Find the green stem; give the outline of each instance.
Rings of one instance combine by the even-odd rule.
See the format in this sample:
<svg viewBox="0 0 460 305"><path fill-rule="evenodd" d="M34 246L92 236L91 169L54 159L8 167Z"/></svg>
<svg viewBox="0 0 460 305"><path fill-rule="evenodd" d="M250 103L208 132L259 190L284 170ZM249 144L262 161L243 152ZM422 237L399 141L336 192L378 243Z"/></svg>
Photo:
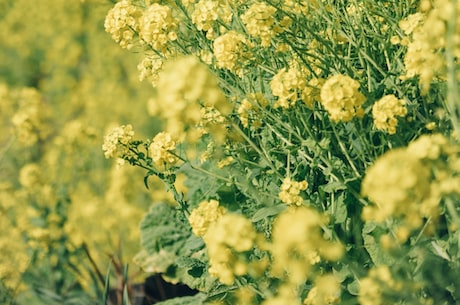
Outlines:
<svg viewBox="0 0 460 305"><path fill-rule="evenodd" d="M338 144L341 150L351 167L357 179L361 177L361 175L357 169L347 150L344 146L340 138L334 125L334 123L331 123L332 129L335 136Z"/></svg>

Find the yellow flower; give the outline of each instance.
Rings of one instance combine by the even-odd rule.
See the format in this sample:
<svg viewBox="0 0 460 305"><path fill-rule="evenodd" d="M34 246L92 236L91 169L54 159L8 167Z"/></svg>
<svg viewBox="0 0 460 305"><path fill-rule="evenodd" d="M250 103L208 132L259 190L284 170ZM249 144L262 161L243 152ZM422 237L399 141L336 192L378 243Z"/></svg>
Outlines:
<svg viewBox="0 0 460 305"><path fill-rule="evenodd" d="M177 28L177 21L173 18L171 10L168 6L165 6L155 3L146 9L140 19L140 36L144 43L148 44L150 46L155 50L160 51L165 51L165 46L169 41L173 41L177 39L176 26Z"/></svg>
<svg viewBox="0 0 460 305"><path fill-rule="evenodd" d="M48 107L42 102L43 98L41 94L34 88L23 88L17 92L17 97L20 108L18 110L13 116L11 120L13 124L15 133L19 142L25 146L32 146L40 140L45 139L49 132L46 120L48 117Z"/></svg>
<svg viewBox="0 0 460 305"><path fill-rule="evenodd" d="M200 0L195 6L193 11L191 15L192 22L196 25L198 30L206 32L206 37L209 39L214 39L216 34L214 30L214 26L219 18L223 23L230 23L232 18L232 13L231 9L226 2L221 1L207 0Z"/></svg>
<svg viewBox="0 0 460 305"><path fill-rule="evenodd" d="M320 99L321 97L321 103L328 113L332 121L341 121L346 122L351 120L356 116L361 117L364 113L362 106L365 101L364 95L357 90L360 88L359 82L345 75L334 75L326 80L324 84L321 88Z"/></svg>
<svg viewBox="0 0 460 305"><path fill-rule="evenodd" d="M458 146L452 144L443 136L439 134L424 135L410 144L405 148L392 149L380 157L367 171L362 183L361 191L363 195L368 197L375 205L364 206L362 217L367 221L383 222L391 218L401 219L401 230L398 237L402 242L408 233L404 231L418 229L423 223L425 218L430 218L434 221L439 218L440 212L439 206L443 197L453 192L459 194L452 186L451 182L457 182L458 172L456 168Z"/></svg>
<svg viewBox="0 0 460 305"><path fill-rule="evenodd" d="M156 87L159 77L159 73L161 70L163 66L163 61L159 56L153 55L152 56L148 56L144 57L142 61L138 64L137 68L139 72L139 80L142 81L146 79L151 82L152 86Z"/></svg>
<svg viewBox="0 0 460 305"><path fill-rule="evenodd" d="M306 299L304 301L304 305L326 305L339 304L341 291L340 284L339 280L334 275L330 274L326 274L320 276L315 279L315 284L308 294Z"/></svg>
<svg viewBox="0 0 460 305"><path fill-rule="evenodd" d="M261 118L260 108L268 106L268 102L262 93L259 92L254 94L248 94L246 98L242 100L240 105L237 111L241 122L244 127L248 128L250 124L250 119L254 119L251 122L252 127L256 128L260 127L262 123Z"/></svg>
<svg viewBox="0 0 460 305"><path fill-rule="evenodd" d="M19 175L19 181L22 186L27 188L31 188L37 186L41 186L43 182L42 172L43 172L37 164L33 163L29 163L21 168Z"/></svg>
<svg viewBox="0 0 460 305"><path fill-rule="evenodd" d="M218 168L223 168L233 163L234 159L232 156L229 156L227 157L222 160L218 162L218 165L217 163Z"/></svg>
<svg viewBox="0 0 460 305"><path fill-rule="evenodd" d="M311 266L317 261L313 259L319 254L323 257L329 260L336 260L340 258L343 253L343 247L337 243L325 240L321 231L321 227L325 222L324 217L314 210L307 207L290 207L275 220L273 227L272 242L269 248L273 258L271 271L273 275L290 283L297 285L303 283L309 277Z"/></svg>
<svg viewBox="0 0 460 305"><path fill-rule="evenodd" d="M151 104L150 108L155 109L160 116L166 121L166 131L181 140L185 136L189 142L195 143L203 133L202 131L197 129L200 124L205 125L211 120L218 120L222 117L230 113L232 106L227 100L219 86L216 78L205 64L201 63L193 56L186 56L167 62L164 66L159 78L157 89L158 94L155 100Z"/></svg>
<svg viewBox="0 0 460 305"><path fill-rule="evenodd" d="M360 305L373 305L388 304L382 298L383 294L386 293L394 294L398 292L401 288L401 283L396 282L393 278L389 267L385 265L380 265L382 266L375 267L369 271L368 276L361 279L360 280L358 300Z"/></svg>
<svg viewBox="0 0 460 305"><path fill-rule="evenodd" d="M433 80L440 79L445 79L447 76L447 65L445 53L448 46L448 41L452 42L449 50L454 57L454 61L460 59L460 44L458 38L460 34L460 22L449 25L453 17L460 15L460 2L454 2L447 0L436 0L430 5L424 4L423 13L417 13L400 22L399 25L406 33L411 35L411 39L404 59L404 63L406 68L406 74L400 77L404 80L418 75L420 84L422 88L422 93L427 93ZM451 34L448 33L449 26L452 26Z"/></svg>
<svg viewBox="0 0 460 305"><path fill-rule="evenodd" d="M407 114L407 110L405 106L405 101L397 98L393 95L387 95L383 97L373 105L372 112L375 127L380 130L386 130L390 134L395 134L398 122L396 116L402 117Z"/></svg>
<svg viewBox="0 0 460 305"><path fill-rule="evenodd" d="M222 216L226 213L226 209L224 207L220 206L218 201L214 200L210 200L208 201L204 201L199 204L198 208L192 210L188 219L192 228L193 233L198 236L204 236L208 230L209 226L214 223Z"/></svg>
<svg viewBox="0 0 460 305"><path fill-rule="evenodd" d="M129 154L129 143L134 136L134 132L132 127L129 123L128 125L123 125L115 128L110 131L104 138L104 142L102 146L102 149L106 158L121 157L125 156L125 155Z"/></svg>
<svg viewBox="0 0 460 305"><path fill-rule="evenodd" d="M362 183L361 191L363 195L368 197L377 206L366 206L363 210L363 218L366 220L373 220L378 222L382 222L389 217L413 213L418 216L418 209L415 203L422 198L428 196L429 188L429 172L418 159L414 158L404 149L393 149L381 156L367 171ZM417 224L420 225L421 218Z"/></svg>
<svg viewBox="0 0 460 305"><path fill-rule="evenodd" d="M398 23L399 27L403 30L406 35L410 35L419 27L420 27L423 22L425 18L425 15L421 13L416 13L410 15Z"/></svg>
<svg viewBox="0 0 460 305"><path fill-rule="evenodd" d="M216 61L218 67L227 69L235 73L240 76L242 76L242 69L245 59L245 54L247 53L245 50L246 39L243 35L234 31L230 31L216 38L213 44L213 50Z"/></svg>
<svg viewBox="0 0 460 305"><path fill-rule="evenodd" d="M274 76L270 82L270 87L274 96L279 97L275 104L275 107L281 107L286 109L295 104L300 97L299 97L302 91L306 86L306 76L298 68L292 67L288 69L284 68L278 71L278 73Z"/></svg>
<svg viewBox="0 0 460 305"><path fill-rule="evenodd" d="M262 46L266 47L270 46L271 40L276 34L276 31L274 30L275 22L274 14L277 12L276 8L263 2L258 2L251 5L247 11L242 15L241 14L241 19L245 25L247 31L251 36L260 38Z"/></svg>
<svg viewBox="0 0 460 305"><path fill-rule="evenodd" d="M174 154L176 147L176 143L170 134L166 132L160 132L153 138L152 142L149 146L148 150L149 154L156 166L161 167L168 167L175 164L180 159Z"/></svg>
<svg viewBox="0 0 460 305"><path fill-rule="evenodd" d="M210 226L204 236L204 240L207 248L210 262L210 266L209 271L211 275L215 276L223 283L229 285L233 284L236 276L245 275L248 271L248 263L244 253L251 250L255 244L257 236L256 232L251 222L242 215L234 214L225 214Z"/></svg>
<svg viewBox="0 0 460 305"><path fill-rule="evenodd" d="M305 180L300 182L294 181L288 177L283 180L282 186L281 184L279 195L278 195L282 202L291 205L302 206L303 198L299 195L301 191L306 190L309 184Z"/></svg>
<svg viewBox="0 0 460 305"><path fill-rule="evenodd" d="M129 49L132 48L135 35L139 30L139 24L138 20L142 13L136 6L132 4L130 0L122 0L116 4L108 13L106 17L104 25L106 32L110 33L112 38L123 48Z"/></svg>

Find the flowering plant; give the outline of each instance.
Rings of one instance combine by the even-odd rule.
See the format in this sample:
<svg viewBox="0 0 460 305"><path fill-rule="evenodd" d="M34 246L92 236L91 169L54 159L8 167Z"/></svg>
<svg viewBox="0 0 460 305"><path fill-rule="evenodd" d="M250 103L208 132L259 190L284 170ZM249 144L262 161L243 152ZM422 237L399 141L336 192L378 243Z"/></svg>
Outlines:
<svg viewBox="0 0 460 305"><path fill-rule="evenodd" d="M458 113L460 102L459 83L460 35L460 2L447 0L421 1L184 1L150 1L122 0L114 5L106 20L106 30L122 47L142 49L146 57L139 66L141 77L149 79L156 95L148 103L150 112L164 121L164 131L150 140L131 139L126 133L113 142L117 129L107 136L104 149L106 155L114 155L146 170L144 181L147 187L150 175L159 177L174 195L176 206L163 203L154 204L141 223L141 242L143 249L136 261L148 271L160 272L171 281L180 281L201 292L194 297L184 299L183 304L406 304L452 304L460 300L459 263L460 162ZM178 176L185 177L186 192L178 192L176 185Z"/></svg>

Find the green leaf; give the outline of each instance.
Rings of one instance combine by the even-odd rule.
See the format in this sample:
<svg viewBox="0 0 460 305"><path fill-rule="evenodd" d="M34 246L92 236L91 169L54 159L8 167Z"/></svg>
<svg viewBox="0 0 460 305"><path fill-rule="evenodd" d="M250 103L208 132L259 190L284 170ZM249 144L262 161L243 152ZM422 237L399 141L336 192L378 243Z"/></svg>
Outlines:
<svg viewBox="0 0 460 305"><path fill-rule="evenodd" d="M205 271L206 267L206 264L200 260L195 258L189 257L180 257L177 261L177 266L186 269L188 274L189 274L193 277L197 278L202 276Z"/></svg>
<svg viewBox="0 0 460 305"><path fill-rule="evenodd" d="M191 230L178 215L179 214L175 208L169 204L165 203L158 203L153 205L142 221L140 226L141 234L141 244L148 254L153 254L157 253L161 250L173 253L176 253L180 251L187 239L191 234Z"/></svg>
<svg viewBox="0 0 460 305"><path fill-rule="evenodd" d="M193 296L188 296L175 298L160 302L154 304L161 305L200 305L204 304L204 301L206 297L205 294L199 293Z"/></svg>
<svg viewBox="0 0 460 305"><path fill-rule="evenodd" d="M374 230L372 235L370 234L363 234L364 244L365 248L369 254L373 262L376 266L385 265L391 266L395 262L394 258L389 255L380 245L378 241L381 235L377 231L379 230Z"/></svg>
<svg viewBox="0 0 460 305"><path fill-rule="evenodd" d="M447 244L445 242L443 246L439 244L443 241L432 241L431 244L432 248L432 252L436 255L448 261L451 261L451 259L445 248L447 247Z"/></svg>
<svg viewBox="0 0 460 305"><path fill-rule="evenodd" d="M340 224L344 222L347 218L347 209L344 198L346 194L342 193L337 198L334 203L335 205L335 209L333 212L334 221L336 224Z"/></svg>
<svg viewBox="0 0 460 305"><path fill-rule="evenodd" d="M326 193L333 193L340 190L344 190L347 188L346 185L341 182L337 181L333 181L321 186L322 190Z"/></svg>
<svg viewBox="0 0 460 305"><path fill-rule="evenodd" d="M281 205L270 206L272 207L266 207L262 208L255 213L252 218L252 222L257 222L263 219L268 217L277 215L279 214L287 208L287 206L283 204L279 204Z"/></svg>
<svg viewBox="0 0 460 305"><path fill-rule="evenodd" d="M359 293L360 286L358 280L354 280L354 281L347 285L347 289L350 294L353 295L358 295Z"/></svg>
<svg viewBox="0 0 460 305"><path fill-rule="evenodd" d="M104 291L103 296L103 305L106 305L108 300L109 293L110 287L110 278L111 266L111 262L110 262L108 267L105 279Z"/></svg>

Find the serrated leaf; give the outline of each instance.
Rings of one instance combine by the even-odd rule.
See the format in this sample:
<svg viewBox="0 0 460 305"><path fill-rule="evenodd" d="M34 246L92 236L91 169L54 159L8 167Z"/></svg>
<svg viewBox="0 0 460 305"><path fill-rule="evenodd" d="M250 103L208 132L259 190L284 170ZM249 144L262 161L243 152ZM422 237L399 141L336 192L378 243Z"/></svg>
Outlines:
<svg viewBox="0 0 460 305"><path fill-rule="evenodd" d="M186 269L188 274L189 274L193 277L197 278L202 276L205 271L206 267L206 264L200 260L195 258L189 257L180 257L177 261L177 263L178 267Z"/></svg>
<svg viewBox="0 0 460 305"><path fill-rule="evenodd" d="M154 254L162 250L174 253L179 251L183 246L187 239L191 234L190 230L178 217L176 209L167 203L158 203L153 205L142 221L140 226L141 234L141 244L148 254Z"/></svg>
<svg viewBox="0 0 460 305"><path fill-rule="evenodd" d="M257 222L263 219L268 217L277 215L279 214L287 208L287 206L283 204L279 204L281 205L277 205L269 207L265 207L261 209L260 209L254 214L252 218L252 222Z"/></svg>
<svg viewBox="0 0 460 305"><path fill-rule="evenodd" d="M385 265L392 266L390 265L394 264L394 259L390 256L382 249L380 245L376 240L374 236L366 234L363 234L364 244L365 247L373 262L376 266Z"/></svg>

